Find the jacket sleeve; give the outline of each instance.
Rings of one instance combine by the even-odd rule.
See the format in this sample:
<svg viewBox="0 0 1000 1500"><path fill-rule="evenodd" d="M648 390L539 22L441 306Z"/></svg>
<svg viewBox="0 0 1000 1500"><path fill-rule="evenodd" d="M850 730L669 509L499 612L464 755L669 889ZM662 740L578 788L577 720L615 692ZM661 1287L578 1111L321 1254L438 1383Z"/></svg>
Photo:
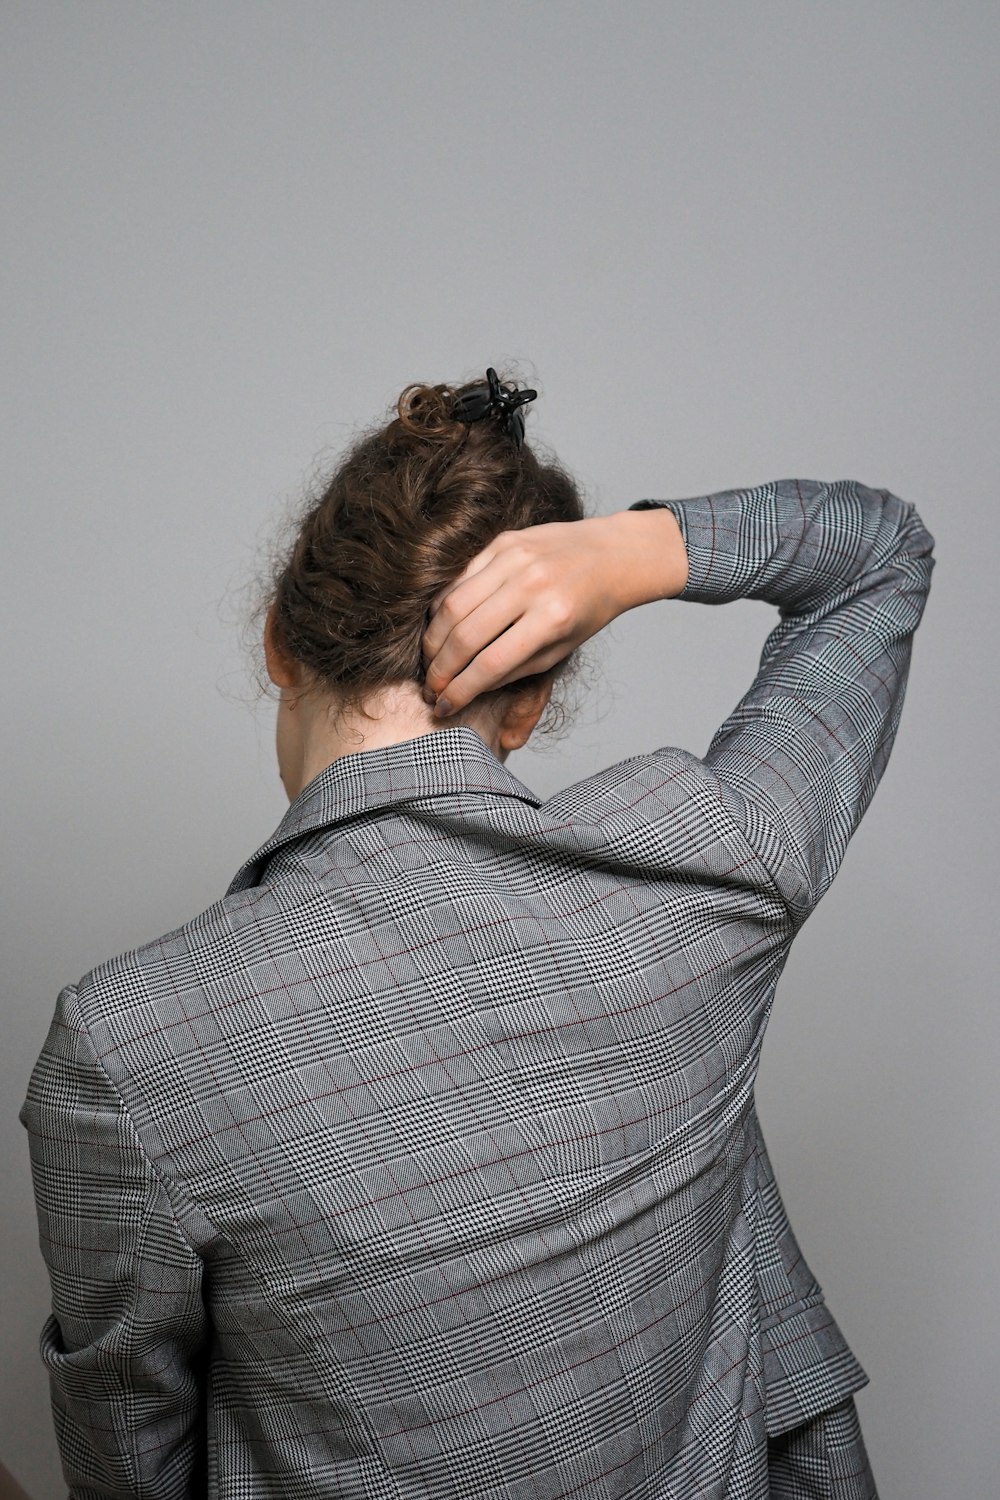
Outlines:
<svg viewBox="0 0 1000 1500"><path fill-rule="evenodd" d="M887 765L903 708L914 634L929 594L935 542L911 502L851 479L831 482L790 479L678 501L640 501L630 509L667 506L677 518L688 554L689 578L678 599L715 605L746 597L777 605L779 622L767 637L754 682L713 736L704 761L717 778L749 841L771 871L798 928L829 887Z"/></svg>
<svg viewBox="0 0 1000 1500"><path fill-rule="evenodd" d="M56 1433L71 1500L161 1500L204 1493L202 1356L207 1334L201 1259L180 1229L167 1186L146 1156L126 1108L101 1066L80 1010L76 985L61 990L50 1032L34 1069L20 1117L27 1130L42 1253L49 1271L53 1310L41 1333L41 1351L50 1379Z"/></svg>

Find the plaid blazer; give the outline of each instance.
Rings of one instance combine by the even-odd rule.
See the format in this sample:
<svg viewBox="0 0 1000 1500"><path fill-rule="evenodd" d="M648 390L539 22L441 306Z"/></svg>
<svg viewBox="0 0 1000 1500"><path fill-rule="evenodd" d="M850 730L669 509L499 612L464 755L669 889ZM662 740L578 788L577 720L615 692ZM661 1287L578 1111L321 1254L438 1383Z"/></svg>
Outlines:
<svg viewBox="0 0 1000 1500"><path fill-rule="evenodd" d="M775 989L794 937L829 886L886 766L900 719L915 630L929 592L934 542L912 504L858 482L787 480L667 503L684 536L691 570L681 601L765 600L779 609L753 682L701 757L671 746L634 755L542 802L465 726L342 757L317 774L218 901L174 931L103 963L63 989L22 1110L54 1307L41 1335L65 1477L77 1500L219 1496L225 1500L452 1497L602 1500L766 1500L767 1439L833 1406L867 1383L794 1239L755 1114L754 1079Z"/></svg>

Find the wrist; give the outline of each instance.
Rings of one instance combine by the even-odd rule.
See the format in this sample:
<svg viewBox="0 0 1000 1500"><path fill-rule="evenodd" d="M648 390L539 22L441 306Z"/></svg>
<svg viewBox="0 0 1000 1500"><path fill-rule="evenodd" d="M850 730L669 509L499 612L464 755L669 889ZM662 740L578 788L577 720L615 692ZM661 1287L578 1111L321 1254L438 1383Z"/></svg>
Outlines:
<svg viewBox="0 0 1000 1500"><path fill-rule="evenodd" d="M657 600L676 597L683 591L688 579L688 557L680 525L674 513L666 506L636 510L628 509L603 518L609 523L609 561L613 561L616 578L616 589L622 600L622 611Z"/></svg>

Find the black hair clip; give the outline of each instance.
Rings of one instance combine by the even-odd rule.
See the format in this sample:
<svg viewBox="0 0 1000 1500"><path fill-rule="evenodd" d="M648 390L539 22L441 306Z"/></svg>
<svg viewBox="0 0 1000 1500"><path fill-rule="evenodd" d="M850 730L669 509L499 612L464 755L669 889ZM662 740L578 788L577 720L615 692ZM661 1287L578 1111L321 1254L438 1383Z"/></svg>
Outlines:
<svg viewBox="0 0 1000 1500"><path fill-rule="evenodd" d="M523 444L525 426L524 414L519 408L536 398L538 393L532 389L519 390L515 388L501 385L495 369L491 367L487 369L487 384L473 387L458 398L452 410L453 417L468 423L476 422L492 414L499 420L502 430L510 435L519 449Z"/></svg>

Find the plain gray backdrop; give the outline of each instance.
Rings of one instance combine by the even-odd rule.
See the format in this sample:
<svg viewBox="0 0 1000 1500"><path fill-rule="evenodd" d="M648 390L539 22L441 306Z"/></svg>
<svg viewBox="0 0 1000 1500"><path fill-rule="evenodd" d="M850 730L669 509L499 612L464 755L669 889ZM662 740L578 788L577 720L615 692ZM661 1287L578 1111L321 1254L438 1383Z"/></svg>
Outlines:
<svg viewBox="0 0 1000 1500"><path fill-rule="evenodd" d="M892 760L832 888L797 940L780 985L758 1084L761 1115L797 1235L872 1383L857 1399L883 1500L986 1500L995 1493L998 1121L992 1091L998 1055L995 596L997 566L999 8L994 3L843 0L436 3L29 2L1 11L6 359L3 544L6 671L4 906L2 1459L37 1500L63 1494L37 1337L49 1305L18 1110L60 988L104 958L157 936L212 903L286 810L273 752L273 702L258 702L240 630L251 580L285 509L409 380L456 380L508 363L541 392L528 423L582 481L592 513L789 477L854 478L912 501L936 539L938 560ZM745 600L721 609L667 601L620 618L592 646L596 680L567 738L514 756L513 771L544 796L627 755L670 743L700 752L751 681L776 610Z"/></svg>

